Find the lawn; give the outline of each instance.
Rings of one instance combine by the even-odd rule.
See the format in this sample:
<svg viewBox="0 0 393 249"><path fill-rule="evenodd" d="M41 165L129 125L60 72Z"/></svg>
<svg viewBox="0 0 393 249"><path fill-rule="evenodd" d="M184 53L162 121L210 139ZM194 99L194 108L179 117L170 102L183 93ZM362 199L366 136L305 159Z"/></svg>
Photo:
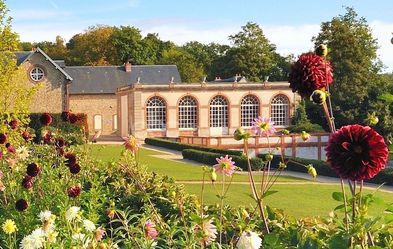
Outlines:
<svg viewBox="0 0 393 249"><path fill-rule="evenodd" d="M319 215L325 216L337 206L342 203L334 201L331 197L332 192L340 191L339 185L325 184L318 184L314 182L292 177L280 177L277 184L271 189L279 192L266 198L266 204L276 208L282 209L288 214L296 217L313 216ZM139 159L142 163L146 164L149 169L157 173L168 175L175 178L178 182L184 184L185 188L188 192L199 196L201 192L201 186L202 172L201 167L195 164L185 163L181 161L163 159L166 154L161 152L142 148L139 152ZM248 183L248 177L245 175L235 175L227 197L225 200L228 204L236 206L248 206L254 203L250 196L250 187ZM119 159L123 147L120 145L89 145L92 156L105 162L109 162ZM204 198L206 203L211 204L218 202L214 188L209 182L206 185ZM393 194L384 192L378 192L376 196L380 197L388 203L393 203ZM371 213L376 214L384 209L381 204L374 204ZM217 188L222 185L217 182Z"/></svg>

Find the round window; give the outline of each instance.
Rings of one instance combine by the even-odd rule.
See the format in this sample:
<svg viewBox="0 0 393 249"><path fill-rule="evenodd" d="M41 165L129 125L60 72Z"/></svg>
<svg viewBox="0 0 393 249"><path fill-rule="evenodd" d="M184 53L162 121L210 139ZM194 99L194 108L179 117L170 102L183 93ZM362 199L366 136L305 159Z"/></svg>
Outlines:
<svg viewBox="0 0 393 249"><path fill-rule="evenodd" d="M30 72L30 76L33 81L38 81L42 80L44 76L45 76L44 71L42 68L38 67L34 67Z"/></svg>

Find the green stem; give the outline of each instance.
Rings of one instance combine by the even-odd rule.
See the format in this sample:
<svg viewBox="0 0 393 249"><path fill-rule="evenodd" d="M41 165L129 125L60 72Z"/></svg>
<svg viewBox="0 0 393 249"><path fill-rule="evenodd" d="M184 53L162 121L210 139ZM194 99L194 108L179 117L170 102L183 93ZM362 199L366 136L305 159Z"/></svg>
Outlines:
<svg viewBox="0 0 393 249"><path fill-rule="evenodd" d="M345 189L344 184L344 182L342 178L340 182L341 186L341 188L343 195L344 205L345 217L345 221L346 229L348 232L349 228L349 223L348 212L347 201Z"/></svg>

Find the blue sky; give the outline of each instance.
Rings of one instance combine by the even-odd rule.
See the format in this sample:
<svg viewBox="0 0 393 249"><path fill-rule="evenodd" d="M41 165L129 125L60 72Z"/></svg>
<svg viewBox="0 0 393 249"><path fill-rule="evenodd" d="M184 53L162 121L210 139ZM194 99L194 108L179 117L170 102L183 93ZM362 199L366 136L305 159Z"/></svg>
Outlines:
<svg viewBox="0 0 393 249"><path fill-rule="evenodd" d="M87 27L98 24L111 25L128 25L138 27L144 34L152 32L157 33L162 40L170 40L180 45L188 41L196 40L204 43L215 42L229 44L228 36L237 33L246 22L250 21L258 23L263 29L268 39L277 46L277 50L283 54L297 54L307 51L312 48L311 37L318 34L321 22L328 21L333 17L346 12L343 6L353 6L359 15L365 17L380 45L379 55L382 61L388 66L387 71L393 71L393 46L390 42L393 30L393 0L356 0L348 1L326 0L245 0L241 1L225 0L115 0L111 1L105 0L5 0L11 15L14 19L13 24L14 30L19 33L22 41L30 41L55 40L56 35L60 35L68 41L73 35L84 31Z"/></svg>

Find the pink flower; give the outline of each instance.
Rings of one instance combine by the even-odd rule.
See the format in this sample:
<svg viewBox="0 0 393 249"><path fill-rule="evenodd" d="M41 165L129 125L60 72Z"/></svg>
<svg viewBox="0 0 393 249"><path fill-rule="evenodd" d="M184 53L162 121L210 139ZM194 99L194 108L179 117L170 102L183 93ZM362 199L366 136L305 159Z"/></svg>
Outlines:
<svg viewBox="0 0 393 249"><path fill-rule="evenodd" d="M106 234L105 230L100 227L98 227L95 232L95 240L97 241L101 241L102 239L105 235Z"/></svg>
<svg viewBox="0 0 393 249"><path fill-rule="evenodd" d="M147 238L151 240L155 240L158 236L158 233L156 229L155 228L155 223L149 220L145 223L145 231Z"/></svg>
<svg viewBox="0 0 393 249"><path fill-rule="evenodd" d="M268 136L273 134L277 131L276 130L274 126L274 122L272 122L270 118L260 116L254 120L252 124L252 128L256 134L256 135L263 136Z"/></svg>
<svg viewBox="0 0 393 249"><path fill-rule="evenodd" d="M232 158L227 155L224 157L216 158L217 162L218 163L213 166L217 173L225 174L227 176L231 176L234 172L236 167L235 166L235 162L232 161Z"/></svg>
<svg viewBox="0 0 393 249"><path fill-rule="evenodd" d="M214 241L216 238L217 233L217 229L215 225L213 223L213 219L209 219L211 220L204 220L202 223L202 228L200 224L196 225L195 230L197 231L201 230L202 232L202 239L200 240L200 244L205 245L206 245L210 242Z"/></svg>

